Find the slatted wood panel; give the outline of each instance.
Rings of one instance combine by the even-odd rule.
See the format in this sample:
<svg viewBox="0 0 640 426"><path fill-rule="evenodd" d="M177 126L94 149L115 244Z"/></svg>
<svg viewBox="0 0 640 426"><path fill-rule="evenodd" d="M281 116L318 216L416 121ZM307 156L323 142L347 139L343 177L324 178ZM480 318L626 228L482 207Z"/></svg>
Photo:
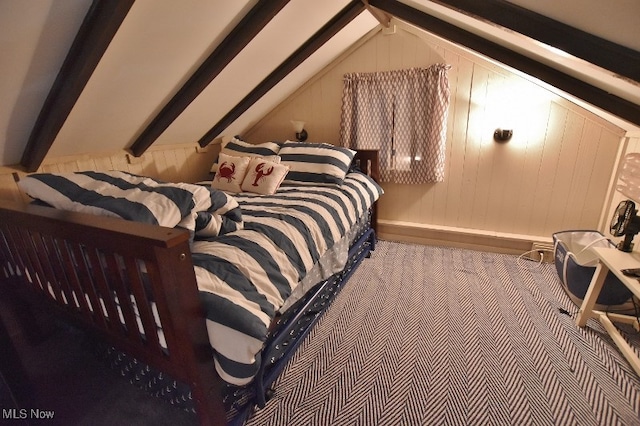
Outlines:
<svg viewBox="0 0 640 426"><path fill-rule="evenodd" d="M101 337L109 344L189 385L193 394L201 424L220 424L225 417L220 390L223 382L216 374L207 332L199 298L189 245L189 233L142 223L133 226L119 219L58 210L19 203L3 202L0 206L0 288L1 294L23 295L28 300L49 302L42 307L52 308ZM157 328L162 327L162 340Z"/></svg>
<svg viewBox="0 0 640 426"><path fill-rule="evenodd" d="M440 61L450 64L451 101L448 121L445 181L437 184L413 185L384 184L386 193L380 202L380 219L384 221L455 230L478 230L487 234L505 233L530 236L534 239L549 238L554 231L572 228L598 228L623 134L621 129L527 79L465 50L406 25L396 22L396 33L390 35L379 32L371 35L299 90L245 134L247 140L258 143L268 140L286 140L294 137L289 120L305 120L310 141L339 143L342 76L348 72L367 72L426 66ZM504 119L514 128L514 136L508 144L493 142L493 131L502 125Z"/></svg>
<svg viewBox="0 0 640 426"><path fill-rule="evenodd" d="M212 144L207 149L202 149L193 144L167 146L164 150L161 146L150 150L141 157L137 158L125 152L92 156L86 155L65 158L47 159L37 171L56 173L92 170L121 170L174 182L195 182L207 179L209 170L219 151L219 144ZM0 200L15 200L26 199L17 188L15 179L25 173L6 167L0 168Z"/></svg>

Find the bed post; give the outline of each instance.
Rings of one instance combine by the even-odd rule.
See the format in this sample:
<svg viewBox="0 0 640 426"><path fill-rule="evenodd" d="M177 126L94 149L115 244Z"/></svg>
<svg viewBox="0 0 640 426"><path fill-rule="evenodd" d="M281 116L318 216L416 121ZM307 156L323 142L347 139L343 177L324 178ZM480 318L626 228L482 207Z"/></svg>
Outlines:
<svg viewBox="0 0 640 426"><path fill-rule="evenodd" d="M375 182L380 183L379 158L379 150L358 150L354 157L354 161L361 171L371 177ZM371 206L371 226L377 234L378 229L377 218L377 201Z"/></svg>
<svg viewBox="0 0 640 426"><path fill-rule="evenodd" d="M163 288L156 294L163 298L169 311L164 314L170 316L173 327L169 331L174 336L166 336L169 350L182 358L187 374L186 383L190 386L200 424L222 426L227 424L225 408L222 402L224 383L215 370L213 355L204 321L205 317L195 281L191 254L187 245L175 250L158 250L157 255L158 276L163 278L158 281ZM162 304L158 304L159 311Z"/></svg>

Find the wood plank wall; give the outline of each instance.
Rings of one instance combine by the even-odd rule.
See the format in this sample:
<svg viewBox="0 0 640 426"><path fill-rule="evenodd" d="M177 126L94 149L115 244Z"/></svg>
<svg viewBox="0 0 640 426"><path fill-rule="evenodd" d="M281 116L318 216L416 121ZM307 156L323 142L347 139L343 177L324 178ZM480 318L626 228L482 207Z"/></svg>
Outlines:
<svg viewBox="0 0 640 426"><path fill-rule="evenodd" d="M405 24L394 22L394 29L373 32L345 55L291 96L244 135L251 142L293 139L294 135L289 121L293 119L305 121L310 141L339 143L342 76L348 72L368 72L426 66L440 62L452 65L449 75L451 95L447 134L446 178L443 183L418 185L384 184L385 194L380 202L380 236L389 239L491 249L495 251L518 252L530 248L532 241L549 241L553 232L568 229L596 229L599 225L624 131L526 78L459 47ZM505 144L493 142L493 131L499 127L514 128L514 137Z"/></svg>
<svg viewBox="0 0 640 426"><path fill-rule="evenodd" d="M615 238L610 236L609 232L610 222L619 203L627 198L615 189L617 178L624 163L624 156L629 153L640 153L640 136L631 136L625 138L623 146L621 148L621 154L615 172L612 176L610 189L608 195L607 207L601 219L601 222L599 228L609 238L615 241L619 241L623 238ZM636 242L636 250L640 250L640 243Z"/></svg>
<svg viewBox="0 0 640 426"><path fill-rule="evenodd" d="M92 155L83 155L60 158L46 159L36 172L70 172L92 170L97 171L120 170L174 182L195 182L207 179L209 170L219 151L219 143L210 144L207 148L200 148L196 143L153 147L140 157L135 157L124 151ZM16 183L25 173L18 168L0 167L0 199L21 200L29 201L27 197L19 191Z"/></svg>

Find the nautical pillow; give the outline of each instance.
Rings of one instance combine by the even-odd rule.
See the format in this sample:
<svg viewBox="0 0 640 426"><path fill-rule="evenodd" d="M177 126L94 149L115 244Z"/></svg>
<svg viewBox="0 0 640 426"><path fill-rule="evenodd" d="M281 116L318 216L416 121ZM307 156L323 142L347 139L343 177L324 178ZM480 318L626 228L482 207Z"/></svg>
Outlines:
<svg viewBox="0 0 640 426"><path fill-rule="evenodd" d="M286 183L301 184L342 184L347 172L356 152L347 148L334 146L334 145L323 143L312 143L296 142L286 141L278 153L281 158L281 163L289 166L290 170L285 181Z"/></svg>
<svg viewBox="0 0 640 426"><path fill-rule="evenodd" d="M249 157L236 157L221 153L220 154L218 159L219 165L217 172L213 178L211 183L211 187L224 191L234 193L242 192L241 186L249 165L251 158Z"/></svg>
<svg viewBox="0 0 640 426"><path fill-rule="evenodd" d="M280 159L277 155L280 149L280 145L274 142L267 142L260 144L253 144L242 140L237 137L234 137L222 147L221 154L224 154L239 157L256 157L260 156L270 161L279 163ZM221 162L219 158L212 166L210 172L213 173L217 173L218 165Z"/></svg>
<svg viewBox="0 0 640 426"><path fill-rule="evenodd" d="M275 193L289 170L288 166L269 161L257 157L251 159L247 172L241 187L243 191L256 193L264 195L270 195Z"/></svg>

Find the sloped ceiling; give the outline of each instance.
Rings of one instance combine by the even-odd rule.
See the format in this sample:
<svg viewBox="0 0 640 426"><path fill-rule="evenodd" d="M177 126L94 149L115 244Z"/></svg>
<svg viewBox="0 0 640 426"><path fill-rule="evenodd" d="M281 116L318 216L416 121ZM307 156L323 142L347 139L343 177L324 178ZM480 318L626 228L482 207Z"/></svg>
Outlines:
<svg viewBox="0 0 640 426"><path fill-rule="evenodd" d="M4 131L0 147L2 166L20 164L27 170L35 170L46 156L57 157L127 149L139 156L151 145L197 142L204 146L222 134L240 134L372 29L385 24L392 15L527 73L633 125L640 125L640 28L635 21L640 14L640 4L635 0L612 0L604 7L599 0L544 1L538 0L460 0L440 1L418 0L327 0L319 1L303 0L180 0L90 0L21 2L0 1L0 43L2 50L0 93L0 125Z"/></svg>

